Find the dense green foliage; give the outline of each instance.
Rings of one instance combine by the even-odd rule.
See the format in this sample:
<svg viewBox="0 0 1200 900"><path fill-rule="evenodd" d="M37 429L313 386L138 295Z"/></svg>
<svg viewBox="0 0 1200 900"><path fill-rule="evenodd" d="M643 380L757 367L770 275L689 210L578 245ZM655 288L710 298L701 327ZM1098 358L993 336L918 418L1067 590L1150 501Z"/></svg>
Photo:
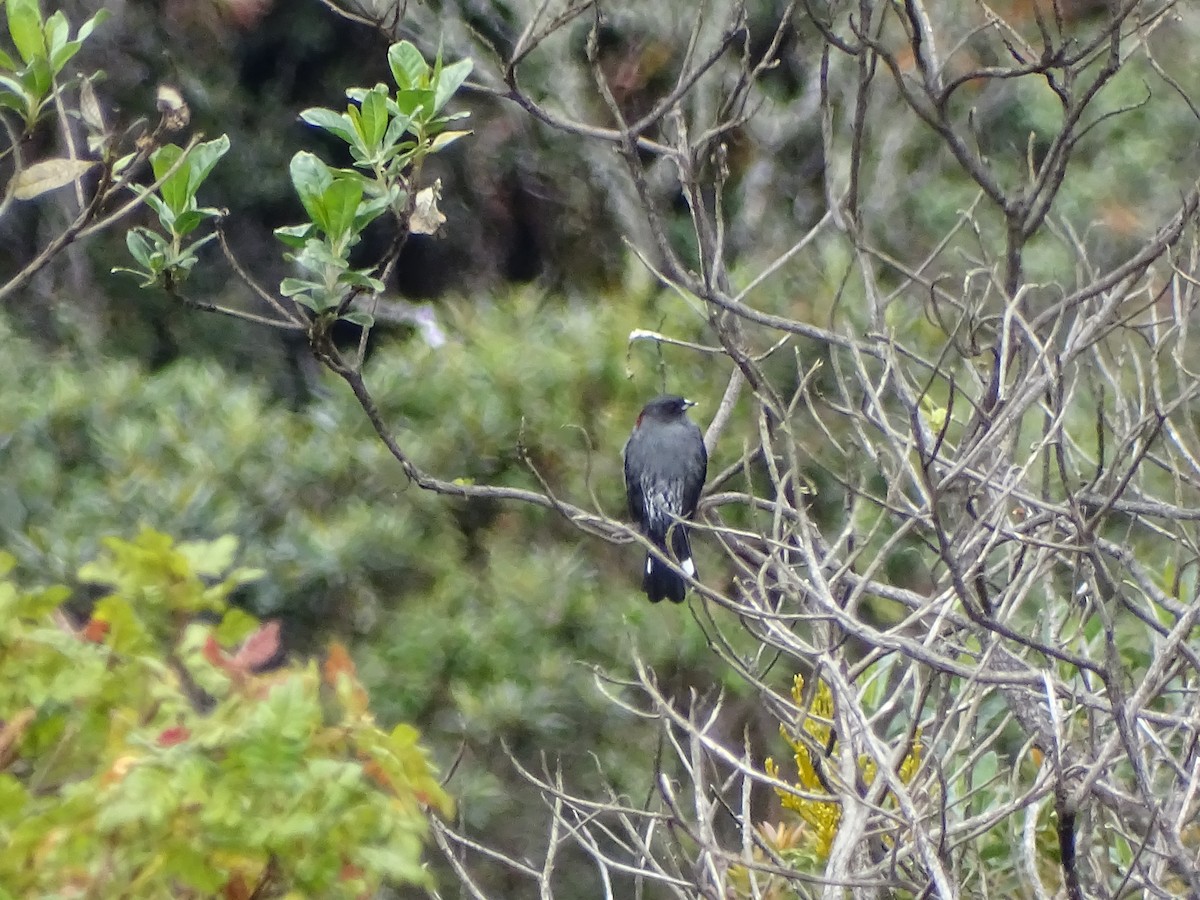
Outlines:
<svg viewBox="0 0 1200 900"><path fill-rule="evenodd" d="M278 629L228 605L230 594L262 573L233 566L234 539L178 543L148 528L131 541L108 539L101 557L79 569L80 579L105 591L78 629L58 609L70 592L63 587L23 590L7 577L14 560L1 556L0 615L6 625L0 636L0 757L4 764L0 779L0 896L13 897L64 895L205 897L224 890L228 896L247 896L253 887L294 890L308 896L357 898L383 881L423 883L429 879L420 859L428 803L448 814L451 808L409 726L380 731L344 652L335 648L321 676L315 663L297 663L264 673L278 650Z"/></svg>

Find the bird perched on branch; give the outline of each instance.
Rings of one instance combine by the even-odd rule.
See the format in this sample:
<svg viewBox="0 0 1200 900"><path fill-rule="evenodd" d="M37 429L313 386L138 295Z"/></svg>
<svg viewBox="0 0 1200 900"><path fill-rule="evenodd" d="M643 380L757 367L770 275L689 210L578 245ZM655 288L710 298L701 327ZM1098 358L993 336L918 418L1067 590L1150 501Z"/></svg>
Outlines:
<svg viewBox="0 0 1200 900"><path fill-rule="evenodd" d="M687 409L695 404L678 396L667 395L651 400L642 410L624 449L624 469L630 515L647 538L691 577L697 577L684 521L694 514L706 476L707 454L700 428L687 417ZM686 591L686 580L653 554L647 554L642 587L651 602L657 603L665 597L677 603L682 602ZM666 549L669 536L671 550Z"/></svg>

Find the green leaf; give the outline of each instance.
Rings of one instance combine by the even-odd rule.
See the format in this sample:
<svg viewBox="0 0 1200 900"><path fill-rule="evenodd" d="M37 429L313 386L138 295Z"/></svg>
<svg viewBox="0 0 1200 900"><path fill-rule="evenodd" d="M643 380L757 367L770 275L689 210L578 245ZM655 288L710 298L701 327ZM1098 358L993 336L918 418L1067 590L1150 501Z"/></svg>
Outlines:
<svg viewBox="0 0 1200 900"><path fill-rule="evenodd" d="M110 14L107 9L103 9L82 25L75 40L69 40L69 25L67 19L60 11L51 16L47 23L46 31L49 54L49 64L51 71L55 74L59 73L78 52L96 26L109 18Z"/></svg>
<svg viewBox="0 0 1200 900"><path fill-rule="evenodd" d="M113 175L118 175L125 171L134 161L137 157L137 153L130 153L121 157L112 164L112 171Z"/></svg>
<svg viewBox="0 0 1200 900"><path fill-rule="evenodd" d="M217 163L228 151L230 147L228 135L222 134L219 138L197 144L190 153L187 165L188 169L188 176L187 187L189 201L193 199L199 188L211 172Z"/></svg>
<svg viewBox="0 0 1200 900"><path fill-rule="evenodd" d="M403 136L410 128L411 124L411 120L408 116L396 114L391 120L389 124L383 140L383 145L388 148L392 148Z"/></svg>
<svg viewBox="0 0 1200 900"><path fill-rule="evenodd" d="M228 882L228 876L214 860L213 855L188 844L183 844L172 848L172 852L165 858L164 871L192 889L184 896L229 896L222 888Z"/></svg>
<svg viewBox="0 0 1200 900"><path fill-rule="evenodd" d="M430 117L435 94L431 89L412 89L398 92L396 102L401 115L415 120L424 121Z"/></svg>
<svg viewBox="0 0 1200 900"><path fill-rule="evenodd" d="M39 100L46 98L52 85L52 74L50 70L48 57L40 56L33 59L21 77L31 95ZM48 102L48 97L44 102Z"/></svg>
<svg viewBox="0 0 1200 900"><path fill-rule="evenodd" d="M289 246L296 248L302 248L308 239L313 236L314 228L310 222L300 225L275 228L274 233L278 239Z"/></svg>
<svg viewBox="0 0 1200 900"><path fill-rule="evenodd" d="M110 627L107 640L117 652L135 652L145 649L147 645L147 637L144 625L137 617L128 599L122 595L112 594L103 598L97 603L92 616L96 621L108 623Z"/></svg>
<svg viewBox="0 0 1200 900"><path fill-rule="evenodd" d="M403 41L389 47L388 54L388 62L394 79L397 86L402 92L422 85L424 79L430 69L419 51L411 42Z"/></svg>
<svg viewBox="0 0 1200 900"><path fill-rule="evenodd" d="M350 270L339 276L338 283L347 287L360 288L378 293L384 289L383 282L369 274L369 270Z"/></svg>
<svg viewBox="0 0 1200 900"><path fill-rule="evenodd" d="M445 113L436 117L431 124L431 128L438 131L442 130L445 126L452 122L470 117L470 112L465 110L453 113Z"/></svg>
<svg viewBox="0 0 1200 900"><path fill-rule="evenodd" d="M363 193L361 180L344 176L336 178L324 194L322 202L328 217L327 233L335 240L340 240L353 232L356 216Z"/></svg>
<svg viewBox="0 0 1200 900"><path fill-rule="evenodd" d="M197 263L196 249L203 244L215 237L215 235L211 235L203 240L195 243L184 249L168 262L167 267L171 269L173 276L177 281L182 279Z"/></svg>
<svg viewBox="0 0 1200 900"><path fill-rule="evenodd" d="M175 215L171 210L157 194L146 193L142 195L145 201L159 217L160 221L167 230L172 230L174 226Z"/></svg>
<svg viewBox="0 0 1200 900"><path fill-rule="evenodd" d="M194 208L194 200L196 192L220 159L228 151L230 144L226 134L216 139L201 143L192 148L187 158L160 187L160 194L175 218ZM150 157L156 180L161 178L177 163L184 151L172 143L160 148ZM187 231L175 231L181 235Z"/></svg>
<svg viewBox="0 0 1200 900"><path fill-rule="evenodd" d="M389 208L390 204L390 198L387 194L360 203L355 215L353 229L355 233L359 233L372 221Z"/></svg>
<svg viewBox="0 0 1200 900"><path fill-rule="evenodd" d="M224 583L233 587L260 581L266 577L266 571L260 568L248 567L237 567L226 574Z"/></svg>
<svg viewBox="0 0 1200 900"><path fill-rule="evenodd" d="M339 294L328 292L323 287L309 295L299 295L294 299L318 314L324 314L334 309L339 305L341 298Z"/></svg>
<svg viewBox="0 0 1200 900"><path fill-rule="evenodd" d="M357 857L370 870L379 871L395 881L417 884L427 883L431 876L421 863L421 843L414 837L405 838L398 835L391 844L383 846L363 846L357 850Z"/></svg>
<svg viewBox="0 0 1200 900"><path fill-rule="evenodd" d="M138 286L142 288L153 287L156 283L156 277L144 271L120 266L114 266L109 269L110 274L129 274L139 279Z"/></svg>
<svg viewBox="0 0 1200 900"><path fill-rule="evenodd" d="M126 242L128 250L135 260L145 269L149 270L151 266L150 261L151 250L149 242L139 228L131 228L126 234Z"/></svg>
<svg viewBox="0 0 1200 900"><path fill-rule="evenodd" d="M8 815L10 821L17 821L21 816L23 808L29 801L30 797L24 785L12 774L5 772L0 774L0 806Z"/></svg>
<svg viewBox="0 0 1200 900"><path fill-rule="evenodd" d="M465 59L442 69L434 86L435 96L432 112L436 114L451 99L468 77L473 68L473 60Z"/></svg>
<svg viewBox="0 0 1200 900"><path fill-rule="evenodd" d="M234 535L225 535L211 541L180 542L176 547L177 551L188 561L195 572L202 576L217 577L231 567L237 550L238 541Z"/></svg>
<svg viewBox="0 0 1200 900"><path fill-rule="evenodd" d="M260 623L255 617L236 607L230 607L224 614L220 623L215 630L214 634L220 644L225 647L232 647L242 642L259 628Z"/></svg>
<svg viewBox="0 0 1200 900"><path fill-rule="evenodd" d="M23 118L27 115L27 105L22 96L17 96L5 91L0 91L0 107L11 109Z"/></svg>
<svg viewBox="0 0 1200 900"><path fill-rule="evenodd" d="M358 325L364 328L369 328L373 326L374 322L374 318L371 314L361 311L353 311L341 316L342 320Z"/></svg>
<svg viewBox="0 0 1200 900"><path fill-rule="evenodd" d="M342 271L348 268L349 264L344 255L335 251L328 241L310 238L305 244L301 252L292 256L293 261L308 271L324 277L327 269L331 268L336 271Z"/></svg>
<svg viewBox="0 0 1200 900"><path fill-rule="evenodd" d="M361 105L359 131L369 152L378 152L388 128L387 104L384 94L378 89L367 94Z"/></svg>
<svg viewBox="0 0 1200 900"><path fill-rule="evenodd" d="M7 0L6 6L9 30L13 43L24 61L28 63L38 57L46 57L46 51L42 26L42 20L37 0Z"/></svg>
<svg viewBox="0 0 1200 900"><path fill-rule="evenodd" d="M77 180L91 168L97 164L93 161L63 158L42 161L29 166L20 171L10 184L10 189L17 200L29 200L72 183Z"/></svg>
<svg viewBox="0 0 1200 900"><path fill-rule="evenodd" d="M78 52L82 46L82 42L77 41L70 41L52 50L49 57L50 70L57 75Z"/></svg>
<svg viewBox="0 0 1200 900"><path fill-rule="evenodd" d="M323 287L321 284L307 280L290 277L282 280L280 284L280 291L283 296L293 298L299 299L301 295L317 290Z"/></svg>
<svg viewBox="0 0 1200 900"><path fill-rule="evenodd" d="M353 143L355 139L355 132L347 115L338 113L326 108L311 108L300 112L300 118L307 123L336 135L348 143Z"/></svg>
<svg viewBox="0 0 1200 900"><path fill-rule="evenodd" d="M83 23L78 31L77 38L78 42L85 42L90 36L96 27L102 24L110 19L112 14L107 8L102 8L92 17Z"/></svg>
<svg viewBox="0 0 1200 900"><path fill-rule="evenodd" d="M181 214L175 218L172 228L173 234L181 237L185 236L195 230L204 219L208 217L205 213L199 210L190 210Z"/></svg>
<svg viewBox="0 0 1200 900"><path fill-rule="evenodd" d="M160 186L159 193L169 209L176 216L185 211L188 205L189 164L185 161ZM183 156L183 149L174 144L166 144L151 154L151 164L156 181L163 178Z"/></svg>
<svg viewBox="0 0 1200 900"><path fill-rule="evenodd" d="M333 176L328 166L312 153L301 151L293 156L290 166L290 173L293 185L307 213L318 226L326 233L330 233L329 218L322 204L322 198L333 182Z"/></svg>
<svg viewBox="0 0 1200 900"><path fill-rule="evenodd" d="M71 41L69 23L64 13L60 10L52 14L47 21L44 30L50 70L54 74L58 74L83 45L81 40Z"/></svg>
<svg viewBox="0 0 1200 900"><path fill-rule="evenodd" d="M15 71L16 65L11 56L1 49L0 50L0 68L4 68L10 71Z"/></svg>
<svg viewBox="0 0 1200 900"><path fill-rule="evenodd" d="M51 57L68 43L70 32L68 20L61 9L51 14L44 24L43 31L46 47Z"/></svg>
<svg viewBox="0 0 1200 900"><path fill-rule="evenodd" d="M70 590L64 586L59 585L23 595L17 607L17 614L32 620L40 620L50 615L62 605L70 596Z"/></svg>
<svg viewBox="0 0 1200 900"><path fill-rule="evenodd" d="M430 145L430 152L437 152L445 148L459 139L473 133L470 131L448 131L437 135Z"/></svg>
<svg viewBox="0 0 1200 900"><path fill-rule="evenodd" d="M298 293L291 299L315 313L323 313L329 306L324 302L320 302L311 295L306 293Z"/></svg>

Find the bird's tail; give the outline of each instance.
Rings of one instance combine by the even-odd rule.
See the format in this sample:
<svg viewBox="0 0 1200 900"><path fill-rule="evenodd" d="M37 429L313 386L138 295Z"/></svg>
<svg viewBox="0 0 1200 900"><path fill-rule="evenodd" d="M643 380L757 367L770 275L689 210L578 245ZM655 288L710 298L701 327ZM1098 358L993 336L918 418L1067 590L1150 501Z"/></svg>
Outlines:
<svg viewBox="0 0 1200 900"><path fill-rule="evenodd" d="M686 591L686 582L684 578L651 554L647 554L642 587L652 604L667 598L676 603L683 603ZM691 551L687 530L682 524L676 524L670 532L672 551L680 567L692 577L696 577L696 570ZM666 554L666 537L661 540L655 540L656 545Z"/></svg>

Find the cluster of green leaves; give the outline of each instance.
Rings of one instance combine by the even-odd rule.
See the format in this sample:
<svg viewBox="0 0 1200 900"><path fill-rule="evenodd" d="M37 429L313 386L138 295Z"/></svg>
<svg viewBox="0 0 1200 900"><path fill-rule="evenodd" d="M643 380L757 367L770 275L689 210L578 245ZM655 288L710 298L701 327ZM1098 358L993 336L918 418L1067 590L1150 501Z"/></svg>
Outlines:
<svg viewBox="0 0 1200 900"><path fill-rule="evenodd" d="M450 130L450 125L468 113L445 113L445 107L473 69L469 59L444 67L440 57L430 66L411 42L401 42L388 49L388 60L396 87L351 88L346 92L351 101L344 114L320 107L304 111L302 119L347 143L355 167L335 169L307 150L296 153L288 166L292 184L310 220L275 230L280 240L297 252L285 254L305 275L282 279L279 292L319 315L337 316L367 327L374 321L369 313L349 308L356 295L384 290L375 266L352 268L349 257L366 226L389 210L401 228L420 233L435 233L444 219L437 207L439 185L413 191L424 160L469 132ZM140 268L115 268L139 278L143 287L161 285L169 289L184 280L198 261L197 252L214 234L186 244L187 237L206 220L219 217L222 211L198 205L195 193L230 146L227 135L184 150L173 144L160 147L151 157L158 193L136 187L158 216L159 229L136 227L127 234L127 247Z"/></svg>
<svg viewBox="0 0 1200 900"><path fill-rule="evenodd" d="M0 49L0 106L14 111L22 120L27 131L32 129L53 101L55 79L78 52L92 32L109 14L107 10L102 10L81 25L75 37L71 38L70 23L63 11L57 10L47 18L43 17L37 0L4 0L9 35L20 60L19 64L10 53Z"/></svg>
<svg viewBox="0 0 1200 900"><path fill-rule="evenodd" d="M357 292L382 290L383 286L372 269L352 269L348 257L366 225L389 209L398 221L414 231L432 233L440 223L435 202L426 201L426 209L416 209L413 187L425 158L443 149L468 132L448 130L451 123L466 116L466 112L447 114L442 111L473 69L469 59L444 67L440 57L430 66L415 46L405 40L389 48L388 59L396 89L394 93L382 83L370 88L351 88L346 92L351 102L343 113L320 107L303 111L302 119L347 143L355 168L335 170L312 153L298 152L290 164L291 181L311 221L275 230L278 238L298 252L287 255L308 277L284 279L279 290L319 315L340 309L346 318L366 326L372 323L368 312L346 312L348 301Z"/></svg>
<svg viewBox="0 0 1200 900"><path fill-rule="evenodd" d="M11 110L19 117L27 135L41 121L60 88L58 77L92 32L109 14L103 9L83 24L72 39L70 21L60 9L47 18L43 17L37 0L6 0L5 9L8 32L17 57L0 47L0 108ZM80 177L95 164L91 161L70 157L45 159L18 167L8 188L9 197L19 200L29 200L68 184ZM8 148L0 157L8 157L16 148ZM84 82L84 91L91 87Z"/></svg>
<svg viewBox="0 0 1200 900"><path fill-rule="evenodd" d="M101 557L81 568L79 578L106 590L78 629L62 611L68 589L22 590L8 577L15 560L0 553L0 766L0 896L177 896L247 896L257 886L296 890L307 896L360 897L385 881L423 883L428 877L420 859L428 806L451 810L411 726L381 731L368 712L367 697L344 650L335 645L322 670L312 663L262 671L279 650L278 628L229 605L230 595L262 573L233 566L235 539L179 543L146 528L132 541L108 539Z"/></svg>
<svg viewBox="0 0 1200 900"><path fill-rule="evenodd" d="M157 216L165 234L142 226L131 228L126 235L126 246L141 269L116 267L113 272L125 272L140 278L143 288L157 284L172 285L183 282L198 260L198 250L216 237L214 232L185 244L185 239L207 220L218 218L222 213L218 209L200 206L196 198L198 189L230 147L228 137L222 137L198 144L187 152L175 144L164 145L151 154L151 163L156 182L160 182L157 193L136 188Z"/></svg>

